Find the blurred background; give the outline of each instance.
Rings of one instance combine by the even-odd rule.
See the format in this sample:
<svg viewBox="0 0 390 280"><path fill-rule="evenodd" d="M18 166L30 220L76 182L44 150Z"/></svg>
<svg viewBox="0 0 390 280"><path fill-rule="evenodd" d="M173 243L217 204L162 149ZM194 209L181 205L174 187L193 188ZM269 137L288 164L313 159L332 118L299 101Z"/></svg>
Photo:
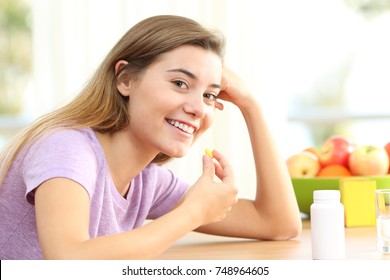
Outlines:
<svg viewBox="0 0 390 280"><path fill-rule="evenodd" d="M319 146L328 137L335 134L347 136L362 144L385 145L390 139L390 0L185 0L0 0L0 148L18 131L39 116L64 104L78 93L111 48L130 27L144 18L159 14L175 14L190 17L208 27L220 29L227 38L226 64L244 78L263 107L271 129L284 158L311 146ZM226 110L218 112L214 126L194 147L186 157L169 162L168 167L191 182L195 181L201 173L201 155L206 146L221 150L234 165L241 197L252 197L254 193L255 176L249 141L244 121L236 108L226 103Z"/></svg>

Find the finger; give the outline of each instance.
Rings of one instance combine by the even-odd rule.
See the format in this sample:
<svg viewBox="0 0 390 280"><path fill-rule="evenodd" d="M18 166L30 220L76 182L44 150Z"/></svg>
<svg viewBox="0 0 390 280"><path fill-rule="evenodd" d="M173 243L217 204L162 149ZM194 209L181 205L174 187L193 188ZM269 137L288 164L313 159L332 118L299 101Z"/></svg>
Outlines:
<svg viewBox="0 0 390 280"><path fill-rule="evenodd" d="M220 93L218 95L218 99L230 102L232 102L231 98L228 93L224 91L220 91Z"/></svg>
<svg viewBox="0 0 390 280"><path fill-rule="evenodd" d="M221 180L223 179L223 170L220 165L217 161L213 161L215 169L215 173L217 177Z"/></svg>
<svg viewBox="0 0 390 280"><path fill-rule="evenodd" d="M230 79L231 73L230 69L229 69L225 66L223 70L223 73L221 81L221 90L224 91L228 91L228 90L230 87Z"/></svg>
<svg viewBox="0 0 390 280"><path fill-rule="evenodd" d="M208 178L214 178L215 173L215 169L214 164L211 158L207 155L203 155L202 159L203 167L203 176L207 177Z"/></svg>
<svg viewBox="0 0 390 280"><path fill-rule="evenodd" d="M234 181L234 176L232 167L225 157L219 152L217 150L213 150L214 157L219 164L222 171L218 170L218 173L223 173L218 175L223 182L229 182L233 183Z"/></svg>
<svg viewBox="0 0 390 280"><path fill-rule="evenodd" d="M224 108L224 107L223 103L222 103L218 101L216 101L215 106L215 108L221 110L221 112Z"/></svg>

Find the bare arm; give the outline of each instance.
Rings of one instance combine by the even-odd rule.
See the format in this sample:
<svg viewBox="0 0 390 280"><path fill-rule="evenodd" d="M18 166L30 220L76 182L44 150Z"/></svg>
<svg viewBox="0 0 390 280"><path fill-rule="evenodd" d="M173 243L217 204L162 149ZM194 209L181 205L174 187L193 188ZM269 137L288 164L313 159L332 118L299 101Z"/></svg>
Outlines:
<svg viewBox="0 0 390 280"><path fill-rule="evenodd" d="M258 102L254 99L245 85L236 75L229 70L225 69L222 85L224 90L220 93L219 97L235 104L241 110L247 126L250 137L254 157L257 182L256 191L256 196L254 201L246 200L239 200L227 217L221 222L200 228L197 230L204 232L223 235L245 237L263 239L288 239L294 237L300 233L301 229L301 220L299 210L286 165L280 154L270 133Z"/></svg>
<svg viewBox="0 0 390 280"><path fill-rule="evenodd" d="M165 215L141 227L128 232L109 235L96 238L89 238L89 213L90 204L89 197L85 189L77 183L71 180L62 178L51 179L43 183L36 191L35 199L38 234L45 258L52 259L149 259L154 257L165 250L177 240L188 232L202 225L222 220L230 210L232 205L237 202L237 191L231 182L233 179L230 174L226 174L221 184L213 181L214 169L211 159L203 156L204 168L203 174L191 189L178 207Z"/></svg>

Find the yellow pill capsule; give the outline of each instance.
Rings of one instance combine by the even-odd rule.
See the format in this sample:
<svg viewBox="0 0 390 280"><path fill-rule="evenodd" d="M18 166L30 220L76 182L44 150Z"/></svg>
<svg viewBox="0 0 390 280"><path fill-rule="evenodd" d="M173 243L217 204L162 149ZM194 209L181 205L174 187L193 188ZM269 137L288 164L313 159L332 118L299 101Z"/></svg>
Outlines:
<svg viewBox="0 0 390 280"><path fill-rule="evenodd" d="M205 152L210 158L214 158L214 156L212 150L210 148L206 148L205 151Z"/></svg>

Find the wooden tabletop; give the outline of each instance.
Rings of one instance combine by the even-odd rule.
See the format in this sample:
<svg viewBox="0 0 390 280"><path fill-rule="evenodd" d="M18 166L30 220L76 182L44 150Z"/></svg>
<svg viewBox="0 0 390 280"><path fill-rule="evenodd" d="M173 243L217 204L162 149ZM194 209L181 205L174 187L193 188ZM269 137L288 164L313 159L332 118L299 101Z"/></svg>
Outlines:
<svg viewBox="0 0 390 280"><path fill-rule="evenodd" d="M176 242L173 246L159 256L157 259L174 260L219 260L223 259L238 260L252 260L256 259L277 260L288 260L292 259L299 260L308 260L312 259L311 253L310 222L304 219L302 232L298 238L286 241L262 241L215 236L192 232ZM390 260L390 254L382 254L376 250L376 227L350 227L345 229L346 239L346 259L358 259L362 260L369 259L385 259Z"/></svg>

